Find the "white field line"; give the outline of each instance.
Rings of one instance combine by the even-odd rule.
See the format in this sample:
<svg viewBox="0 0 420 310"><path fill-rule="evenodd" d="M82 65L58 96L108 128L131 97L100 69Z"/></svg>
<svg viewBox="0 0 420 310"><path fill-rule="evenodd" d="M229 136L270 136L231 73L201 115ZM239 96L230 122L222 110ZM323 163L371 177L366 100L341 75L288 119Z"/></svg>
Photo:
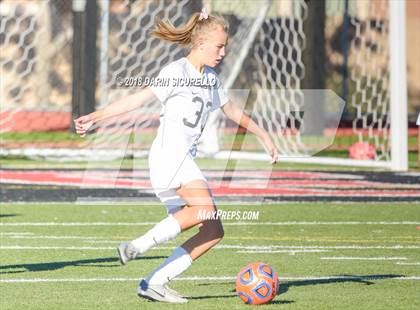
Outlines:
<svg viewBox="0 0 420 310"><path fill-rule="evenodd" d="M367 260L378 261L397 260L407 260L407 258L405 257L322 257L319 259L324 260Z"/></svg>
<svg viewBox="0 0 420 310"><path fill-rule="evenodd" d="M342 249L420 249L420 244L419 246L415 245L396 245L378 246L380 245L374 246L357 246L353 245L325 246L316 246L318 245L311 246L283 245L285 246L277 245L272 245L262 246L254 245L250 246L238 245L225 245L221 244L223 245L218 245L214 248L240 249L239 250L262 250L285 249Z"/></svg>
<svg viewBox="0 0 420 310"><path fill-rule="evenodd" d="M0 246L0 250L114 250L117 248L113 247L94 247L82 246L84 247L76 246L25 246Z"/></svg>
<svg viewBox="0 0 420 310"><path fill-rule="evenodd" d="M123 242L127 242L127 240L85 240L84 242L92 244L113 244L115 245Z"/></svg>
<svg viewBox="0 0 420 310"><path fill-rule="evenodd" d="M223 245L222 245L216 245L214 249L237 249L243 251L275 251L280 249L286 250L287 252L303 250L353 250L369 250L373 249L394 250L416 250L420 249L420 246L412 245L375 246L325 246L278 246L274 245L264 246ZM0 250L115 250L115 248L120 242L115 241L115 246L102 247L84 246L30 246L8 245L0 246ZM176 246L159 246L150 250L172 250L176 248Z"/></svg>
<svg viewBox="0 0 420 310"><path fill-rule="evenodd" d="M283 277L279 277L280 282L291 281L311 281L334 280L338 281L347 280L412 280L416 281L420 280L420 276L392 277L371 275L373 276L303 276ZM134 281L138 282L139 278L60 278L62 279L56 278L55 279L49 278L29 278L25 279L0 279L0 283L22 283L63 282L123 282ZM210 277L196 276L186 277L175 278L176 281L234 281L237 277L231 276Z"/></svg>
<svg viewBox="0 0 420 310"><path fill-rule="evenodd" d="M90 242L95 240L98 238L89 236L86 237L82 236L35 236L17 235L12 235L8 238L17 239L56 239L58 240L65 239L86 240L86 242Z"/></svg>
<svg viewBox="0 0 420 310"><path fill-rule="evenodd" d="M328 250L308 249L298 250L289 249L291 250L250 250L240 251L236 251L236 253L268 253L266 254L275 253L291 253L289 254L296 253L312 253L327 252L331 252Z"/></svg>
<svg viewBox="0 0 420 310"><path fill-rule="evenodd" d="M156 222L144 222L134 223L114 222L116 223L110 222L14 222L6 223L2 222L4 223L0 223L0 227L3 226L145 226L154 225L158 223Z"/></svg>
<svg viewBox="0 0 420 310"><path fill-rule="evenodd" d="M28 232L3 232L5 233L0 233L0 235L11 236L16 236L20 235L18 236L34 235L34 233Z"/></svg>
<svg viewBox="0 0 420 310"><path fill-rule="evenodd" d="M226 222L222 225L229 226L263 225L285 226L296 225L420 225L420 222L410 221L399 221L385 222L387 221L369 222L352 221L346 222L320 222L316 221L310 222L302 221L304 222L291 221L287 222ZM158 222L11 222L7 223L5 222L0 223L0 227L3 226L145 226L154 225Z"/></svg>
<svg viewBox="0 0 420 310"><path fill-rule="evenodd" d="M420 262L409 263L403 262L397 262L394 264L401 265L411 265L420 266Z"/></svg>
<svg viewBox="0 0 420 310"><path fill-rule="evenodd" d="M375 249L389 249L393 250L404 249L420 249L420 245L389 245L383 246L379 245L373 246L360 246L350 245L328 246L307 246L283 245L285 246L277 245L271 245L263 246L253 245L249 246L239 245L223 245L218 245L214 248L221 249L235 249L251 251L272 251L276 249L301 249L305 250L310 249L322 249L326 250L335 249L352 249L356 250ZM123 242L125 242L128 240L100 240L96 237L90 236L82 237L84 236L58 236L40 235L38 236L14 235L15 234L8 236L8 238L15 239L39 239L70 240L68 239L80 240L86 243L93 244L111 244L115 246ZM173 249L176 247L160 247L157 249Z"/></svg>
<svg viewBox="0 0 420 310"><path fill-rule="evenodd" d="M250 225L274 225L279 226L302 225L420 225L420 222L408 221L393 221L389 222L383 221L374 222L370 221L366 222L357 221L335 222L324 222L312 221L314 222L302 221L299 222L295 221L291 221L287 222L231 222L223 223L223 225L235 226Z"/></svg>

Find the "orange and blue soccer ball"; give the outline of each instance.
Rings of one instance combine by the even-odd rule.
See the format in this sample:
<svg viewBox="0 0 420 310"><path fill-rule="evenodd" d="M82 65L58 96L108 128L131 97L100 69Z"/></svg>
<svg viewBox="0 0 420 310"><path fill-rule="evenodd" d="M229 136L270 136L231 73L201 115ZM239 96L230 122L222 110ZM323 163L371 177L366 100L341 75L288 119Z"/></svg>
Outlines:
<svg viewBox="0 0 420 310"><path fill-rule="evenodd" d="M275 272L271 266L260 262L256 262L251 264L250 264L240 270L236 279L236 291L238 295L245 303L255 305L269 303L277 294L279 285L277 272Z"/></svg>

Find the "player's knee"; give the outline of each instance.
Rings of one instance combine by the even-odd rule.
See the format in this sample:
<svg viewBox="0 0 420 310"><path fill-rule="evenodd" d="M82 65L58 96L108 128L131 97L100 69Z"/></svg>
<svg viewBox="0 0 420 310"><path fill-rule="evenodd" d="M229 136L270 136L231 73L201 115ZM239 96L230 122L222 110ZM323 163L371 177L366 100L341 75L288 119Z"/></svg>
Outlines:
<svg viewBox="0 0 420 310"><path fill-rule="evenodd" d="M224 229L222 224L219 219L218 224L217 228L218 230L217 232L220 239L222 239L224 236Z"/></svg>
<svg viewBox="0 0 420 310"><path fill-rule="evenodd" d="M224 236L224 233L223 228L221 231L217 233L215 238L213 240L217 241L215 242L218 243L222 240Z"/></svg>
<svg viewBox="0 0 420 310"><path fill-rule="evenodd" d="M220 220L212 220L214 221L209 221L209 225L208 229L210 234L213 240L221 241L224 236L224 230Z"/></svg>
<svg viewBox="0 0 420 310"><path fill-rule="evenodd" d="M217 234L218 238L217 236L218 241L221 241L223 239L224 235L224 231L223 226L220 225L220 227L217 232Z"/></svg>

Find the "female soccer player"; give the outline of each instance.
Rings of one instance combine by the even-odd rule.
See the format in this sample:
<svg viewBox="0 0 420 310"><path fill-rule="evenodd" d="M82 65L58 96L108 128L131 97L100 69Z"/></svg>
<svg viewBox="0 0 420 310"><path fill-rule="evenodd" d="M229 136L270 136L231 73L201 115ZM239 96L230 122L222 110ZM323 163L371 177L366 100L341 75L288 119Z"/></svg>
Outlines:
<svg viewBox="0 0 420 310"><path fill-rule="evenodd" d="M162 110L159 129L149 153L149 164L151 183L157 196L168 208L168 216L143 235L134 240L120 245L117 250L122 264L134 259L156 245L173 239L182 232L194 227L198 227L198 233L174 250L170 257L139 284L138 295L147 299L175 303L184 303L188 300L168 287L167 283L190 267L193 262L223 239L224 232L220 219L206 219L202 214L211 214L216 209L207 181L194 161L197 142L203 130L210 112L221 108L227 117L261 138L274 164L277 159L277 151L268 133L229 100L213 68L221 62L224 56L228 37L228 24L222 17L208 15L204 10L199 13L194 13L183 27L176 28L169 22L159 21L156 25L153 35L161 39L190 47L190 51L188 55L165 66L158 75L159 81L171 80L169 84L162 83L145 88L135 94L125 97L102 109L74 120L77 133L83 136L93 124L107 118L131 111L156 98L162 102Z"/></svg>

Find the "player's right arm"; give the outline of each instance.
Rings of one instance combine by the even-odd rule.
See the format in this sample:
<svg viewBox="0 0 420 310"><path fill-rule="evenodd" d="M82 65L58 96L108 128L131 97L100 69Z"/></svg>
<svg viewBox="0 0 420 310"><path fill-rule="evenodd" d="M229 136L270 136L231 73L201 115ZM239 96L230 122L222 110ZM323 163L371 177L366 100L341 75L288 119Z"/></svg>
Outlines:
<svg viewBox="0 0 420 310"><path fill-rule="evenodd" d="M76 132L82 137L84 137L89 128L94 124L106 119L112 117L132 111L149 102L150 102L156 98L154 94L150 88L147 87L134 94L126 96L114 102L103 108L91 113L78 118L74 120Z"/></svg>

